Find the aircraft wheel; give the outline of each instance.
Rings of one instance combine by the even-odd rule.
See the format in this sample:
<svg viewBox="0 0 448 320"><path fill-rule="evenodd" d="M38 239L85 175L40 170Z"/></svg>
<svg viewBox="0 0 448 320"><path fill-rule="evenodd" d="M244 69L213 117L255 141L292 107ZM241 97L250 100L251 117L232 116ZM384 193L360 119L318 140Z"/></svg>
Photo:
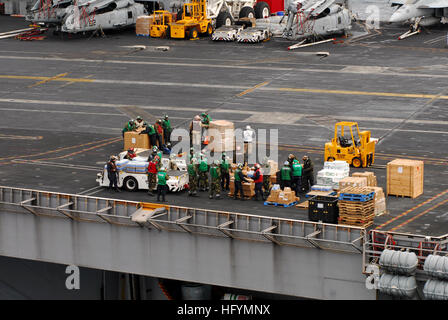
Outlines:
<svg viewBox="0 0 448 320"><path fill-rule="evenodd" d="M225 11L221 11L223 12L220 12L216 19L216 28L218 28L224 25L224 26L228 26L232 25L233 21L232 17L229 12Z"/></svg>
<svg viewBox="0 0 448 320"><path fill-rule="evenodd" d="M239 14L239 18L243 18L247 17L248 18L255 18L255 11L252 7L246 6L241 9Z"/></svg>
<svg viewBox="0 0 448 320"><path fill-rule="evenodd" d="M266 18L270 16L270 10L269 6L266 2L260 1L262 2L257 2L257 4L255 6L255 10L256 18L258 19L262 18Z"/></svg>
<svg viewBox="0 0 448 320"><path fill-rule="evenodd" d="M335 159L334 157L328 157L326 161L328 162L332 162L336 160Z"/></svg>
<svg viewBox="0 0 448 320"><path fill-rule="evenodd" d="M134 191L138 190L138 184L137 180L133 177L127 177L123 182L123 184L124 188L128 191Z"/></svg>
<svg viewBox="0 0 448 320"><path fill-rule="evenodd" d="M362 166L362 162L360 158L359 157L355 157L354 159L353 157L352 163L353 167L358 168L360 168Z"/></svg>

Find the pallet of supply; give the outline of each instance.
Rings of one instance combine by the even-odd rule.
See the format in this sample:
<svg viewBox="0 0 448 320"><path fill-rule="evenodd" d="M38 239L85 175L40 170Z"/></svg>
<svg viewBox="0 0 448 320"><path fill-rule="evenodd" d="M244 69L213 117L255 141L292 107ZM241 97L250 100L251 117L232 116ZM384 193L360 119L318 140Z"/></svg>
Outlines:
<svg viewBox="0 0 448 320"><path fill-rule="evenodd" d="M207 147L210 151L219 152L232 151L234 150L235 140L234 127L234 123L226 120L215 120L210 122L207 134L210 138L210 141Z"/></svg>
<svg viewBox="0 0 448 320"><path fill-rule="evenodd" d="M423 194L424 172L424 162L418 160L396 159L387 164L387 195L405 196L408 197L415 198Z"/></svg>
<svg viewBox="0 0 448 320"><path fill-rule="evenodd" d="M315 196L308 200L308 217L310 221L321 221L325 223L331 223L338 224L339 209L337 205L338 201L337 197L329 196Z"/></svg>
<svg viewBox="0 0 448 320"><path fill-rule="evenodd" d="M380 187L369 187L367 188L375 192L374 200L375 198L375 216L379 216L385 213L386 211L386 202L384 193L382 188Z"/></svg>
<svg viewBox="0 0 448 320"><path fill-rule="evenodd" d="M125 151L129 149L130 148L135 148L150 149L150 145L149 138L147 134L141 134L141 136L138 132L134 131L128 131L124 133L124 149Z"/></svg>
<svg viewBox="0 0 448 320"><path fill-rule="evenodd" d="M348 187L366 187L367 185L367 178L365 177L346 177L339 181L339 190L341 190Z"/></svg>
<svg viewBox="0 0 448 320"><path fill-rule="evenodd" d="M264 204L267 205L273 205L278 206L289 207L295 205L298 201L294 191L291 190L291 188L287 187L283 190L279 189L271 190L271 192L268 198L265 202Z"/></svg>
<svg viewBox="0 0 448 320"><path fill-rule="evenodd" d="M311 186L311 191L319 191L332 192L333 190L331 186L323 185L315 185Z"/></svg>
<svg viewBox="0 0 448 320"><path fill-rule="evenodd" d="M318 185L325 185L330 186L334 189L337 189L339 186L339 181L349 176L349 165L344 161L335 161L331 162L324 162L324 168L318 172L316 177L316 181Z"/></svg>
<svg viewBox="0 0 448 320"><path fill-rule="evenodd" d="M136 21L136 35L139 36L150 36L150 27L152 23L153 19L153 17L152 16L148 16L144 15L146 16L139 16Z"/></svg>
<svg viewBox="0 0 448 320"><path fill-rule="evenodd" d="M367 186L372 187L376 187L377 185L377 179L373 172L370 172L366 171L364 172L357 172L352 174L352 177L366 177L367 179Z"/></svg>
<svg viewBox="0 0 448 320"><path fill-rule="evenodd" d="M341 200L363 202L369 201L374 199L375 194L376 193L367 187L344 187L346 188L340 190L338 194L338 199Z"/></svg>

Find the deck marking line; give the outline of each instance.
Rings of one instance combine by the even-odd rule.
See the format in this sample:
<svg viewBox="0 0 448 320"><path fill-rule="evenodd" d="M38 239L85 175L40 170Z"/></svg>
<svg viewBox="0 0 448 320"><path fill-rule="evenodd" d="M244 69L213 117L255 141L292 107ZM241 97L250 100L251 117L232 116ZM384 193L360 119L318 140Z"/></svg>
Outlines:
<svg viewBox="0 0 448 320"><path fill-rule="evenodd" d="M69 73L62 73L44 80L39 81L32 85L29 85L28 88L34 87L39 85L42 84L58 79L65 77Z"/></svg>
<svg viewBox="0 0 448 320"><path fill-rule="evenodd" d="M27 155L12 156L8 157L0 158L0 161L5 160L34 157L52 153L56 153L62 151L79 147L90 145L97 143L101 143L105 141L108 141L118 139L116 138L107 138L107 139L86 143L81 144L67 147L60 148L39 153L35 154Z"/></svg>
<svg viewBox="0 0 448 320"><path fill-rule="evenodd" d="M237 96L240 97L257 89L258 88L265 86L270 83L270 81L266 81L264 82L263 82L254 86L254 87L248 89L238 94Z"/></svg>
<svg viewBox="0 0 448 320"><path fill-rule="evenodd" d="M448 99L448 96L440 96L433 94L423 94L401 93L377 92L360 91L338 90L315 89L301 88L266 88L262 90L271 90L286 91L295 92L318 93L336 94L351 95L360 95L375 96L396 97L424 99L432 99L436 98L441 99Z"/></svg>
<svg viewBox="0 0 448 320"><path fill-rule="evenodd" d="M394 231L403 226L411 222L425 214L438 207L448 202L448 199L446 199L441 202L433 206L417 215L405 221L399 225L389 230L390 231Z"/></svg>
<svg viewBox="0 0 448 320"><path fill-rule="evenodd" d="M415 210L432 201L447 193L448 193L448 189L444 191L427 200L411 208L397 216L391 219L376 227L375 230L379 229L387 225L404 216Z"/></svg>

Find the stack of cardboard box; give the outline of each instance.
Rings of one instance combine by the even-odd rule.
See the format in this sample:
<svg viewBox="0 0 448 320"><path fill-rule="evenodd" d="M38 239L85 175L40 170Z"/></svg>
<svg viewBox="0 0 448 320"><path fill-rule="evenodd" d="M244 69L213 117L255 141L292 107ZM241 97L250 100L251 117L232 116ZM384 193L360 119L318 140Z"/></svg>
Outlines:
<svg viewBox="0 0 448 320"><path fill-rule="evenodd" d="M149 36L150 34L150 25L152 24L153 18L152 16L139 16L136 21L136 35L141 36Z"/></svg>
<svg viewBox="0 0 448 320"><path fill-rule="evenodd" d="M245 198L246 197L252 198L255 194L255 184L252 182L254 181L247 182L249 183L243 182L242 185ZM230 179L229 186L229 190L230 188L228 195L229 197L233 197L234 195L235 186L234 182L234 178L233 177ZM238 194L238 198L240 198L240 194Z"/></svg>
<svg viewBox="0 0 448 320"><path fill-rule="evenodd" d="M367 185L367 177L346 177L339 181L339 189L341 192L344 188L349 187L366 187Z"/></svg>
<svg viewBox="0 0 448 320"><path fill-rule="evenodd" d="M416 198L423 193L424 161L401 159L395 159L387 164L387 195L407 196L412 198Z"/></svg>
<svg viewBox="0 0 448 320"><path fill-rule="evenodd" d="M296 198L295 191L292 191L290 187L285 187L283 191L279 188L272 189L269 196L265 201L279 204L288 205L299 200Z"/></svg>
<svg viewBox="0 0 448 320"><path fill-rule="evenodd" d="M385 213L386 209L386 205L385 196L383 190L383 188L379 187L369 187L367 188L375 192L374 202L375 204L374 213L375 211L375 216L379 216Z"/></svg>
<svg viewBox="0 0 448 320"><path fill-rule="evenodd" d="M357 172L352 174L353 177L366 177L367 179L367 186L372 187L376 187L377 185L377 181L376 177L373 172L370 172L367 171L363 172Z"/></svg>

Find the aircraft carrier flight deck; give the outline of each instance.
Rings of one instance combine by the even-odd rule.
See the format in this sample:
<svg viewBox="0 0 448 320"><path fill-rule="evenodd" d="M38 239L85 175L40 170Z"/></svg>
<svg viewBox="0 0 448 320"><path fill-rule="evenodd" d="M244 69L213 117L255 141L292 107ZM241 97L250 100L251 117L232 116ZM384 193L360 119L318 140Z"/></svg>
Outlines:
<svg viewBox="0 0 448 320"><path fill-rule="evenodd" d="M145 191L112 193L98 186L95 180L110 155L117 154L123 150L121 130L127 121L139 115L151 122L167 113L175 127L187 127L193 116L207 110L212 118L233 121L238 129L250 124L254 129L279 128L279 163L285 161L288 154L309 155L314 163L315 173L322 168L324 144L330 139L336 121L357 121L361 130L371 130L373 138L382 138L376 148L375 166L367 170L375 172L380 187L386 187L386 163L396 158L424 160L424 195L414 198L386 196L387 213L375 218L374 228L434 236L445 234L448 221L448 204L442 204L448 196L444 191L448 189L448 112L448 55L446 27L424 28L420 34L400 41L396 38L407 30L405 26L384 24L380 30L365 33L359 24L353 24L352 37L337 37L335 42L290 51L286 49L295 42L275 38L259 44L217 43L204 38L195 41L156 39L135 36L134 30L106 32L106 37L47 35L43 41L0 40L0 185L6 186L138 201L155 201ZM197 198L188 197L186 192L167 194L167 204L306 220L308 211L302 209L264 206L262 201L236 201L226 196L219 200L209 200L207 192L200 192ZM0 17L0 32L27 27L23 18ZM170 47L167 51L157 50L161 46ZM316 52L329 52L327 57ZM351 168L351 172L366 170ZM415 207L409 214L401 214Z"/></svg>

